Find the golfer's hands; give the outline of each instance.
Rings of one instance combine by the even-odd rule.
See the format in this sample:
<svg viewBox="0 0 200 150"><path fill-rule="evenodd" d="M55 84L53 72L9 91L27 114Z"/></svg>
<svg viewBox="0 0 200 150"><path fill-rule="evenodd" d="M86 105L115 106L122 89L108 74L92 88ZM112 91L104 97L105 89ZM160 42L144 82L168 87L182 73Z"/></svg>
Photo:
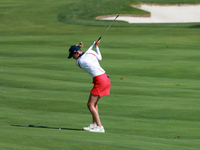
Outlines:
<svg viewBox="0 0 200 150"><path fill-rule="evenodd" d="M100 43L100 40L97 40L95 43L95 47L98 47Z"/></svg>

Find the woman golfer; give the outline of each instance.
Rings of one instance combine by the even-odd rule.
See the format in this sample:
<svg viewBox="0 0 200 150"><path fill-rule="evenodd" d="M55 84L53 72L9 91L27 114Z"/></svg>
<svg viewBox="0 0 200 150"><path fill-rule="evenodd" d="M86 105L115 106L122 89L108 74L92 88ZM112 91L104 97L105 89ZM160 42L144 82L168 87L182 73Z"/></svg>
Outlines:
<svg viewBox="0 0 200 150"><path fill-rule="evenodd" d="M92 132L100 132L104 133L105 132L104 128L101 123L98 111L98 108L97 103L102 96L109 95L110 93L110 87L111 85L109 77L106 75L104 69L100 66L99 61L103 59L102 58L99 48L100 40L95 41L84 54L80 48L83 47L82 42L78 45L74 45L70 47L69 52L69 59L73 57L76 61L76 65L78 66L90 74L93 79L93 82L94 86L90 93L89 99L87 105L92 115L93 119L93 123L91 124L87 127L83 127L83 130L86 130ZM96 49L96 52L92 50L95 45Z"/></svg>

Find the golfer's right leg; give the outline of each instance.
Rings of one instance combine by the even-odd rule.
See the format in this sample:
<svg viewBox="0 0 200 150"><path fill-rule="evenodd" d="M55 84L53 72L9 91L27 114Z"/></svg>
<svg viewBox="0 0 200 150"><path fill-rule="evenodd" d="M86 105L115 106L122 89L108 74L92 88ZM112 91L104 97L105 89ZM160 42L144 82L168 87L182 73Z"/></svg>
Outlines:
<svg viewBox="0 0 200 150"><path fill-rule="evenodd" d="M97 125L95 127L94 124L92 124L86 129L89 129L90 132L96 132L105 133L104 127L102 126L99 115L98 110L98 108L97 103L100 98L100 97L96 95L92 95L92 93L89 98L88 102L87 106L88 104L88 109L89 109L93 117L93 123L95 123L96 121Z"/></svg>
<svg viewBox="0 0 200 150"><path fill-rule="evenodd" d="M88 108L90 111L93 117L93 123L95 123L96 121L97 126L101 127L102 126L99 115L98 110L98 108L97 103L100 98L98 95L93 95L91 93L87 104Z"/></svg>
<svg viewBox="0 0 200 150"><path fill-rule="evenodd" d="M97 123L96 118L97 118L94 114L93 116L94 113L92 112L97 112L98 115L98 108L97 103L100 98L99 96L96 101L96 97L98 96L92 95L90 95L89 99L87 104L88 108L90 111L92 115L93 121L94 122L87 127L83 127L83 130L89 131L89 130L94 128L97 127ZM94 109L93 107L94 105Z"/></svg>

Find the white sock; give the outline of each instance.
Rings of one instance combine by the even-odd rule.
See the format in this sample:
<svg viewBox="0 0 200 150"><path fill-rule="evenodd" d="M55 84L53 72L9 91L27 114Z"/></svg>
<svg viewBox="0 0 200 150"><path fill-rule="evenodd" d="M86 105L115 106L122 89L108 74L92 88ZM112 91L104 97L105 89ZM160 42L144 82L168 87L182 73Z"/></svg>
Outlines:
<svg viewBox="0 0 200 150"><path fill-rule="evenodd" d="M103 125L102 127L101 125L100 129L104 129Z"/></svg>

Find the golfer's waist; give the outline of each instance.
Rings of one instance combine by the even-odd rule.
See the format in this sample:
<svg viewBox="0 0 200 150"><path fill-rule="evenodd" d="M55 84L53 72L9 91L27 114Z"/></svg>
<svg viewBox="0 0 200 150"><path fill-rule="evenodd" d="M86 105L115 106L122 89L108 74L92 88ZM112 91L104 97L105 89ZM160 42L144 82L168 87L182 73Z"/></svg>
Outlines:
<svg viewBox="0 0 200 150"><path fill-rule="evenodd" d="M100 78L104 76L109 77L105 74L107 73L103 73L101 74L93 77L93 79L95 79Z"/></svg>

